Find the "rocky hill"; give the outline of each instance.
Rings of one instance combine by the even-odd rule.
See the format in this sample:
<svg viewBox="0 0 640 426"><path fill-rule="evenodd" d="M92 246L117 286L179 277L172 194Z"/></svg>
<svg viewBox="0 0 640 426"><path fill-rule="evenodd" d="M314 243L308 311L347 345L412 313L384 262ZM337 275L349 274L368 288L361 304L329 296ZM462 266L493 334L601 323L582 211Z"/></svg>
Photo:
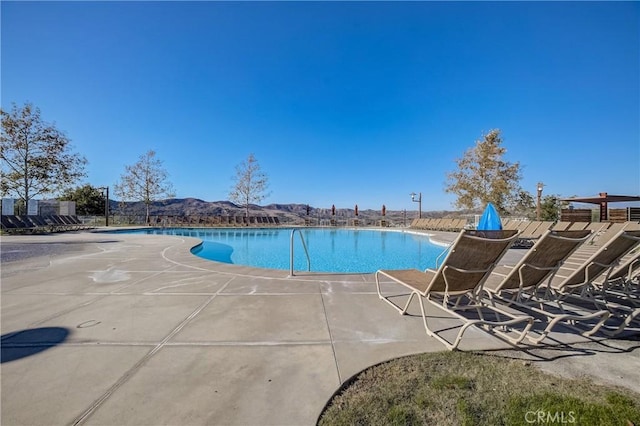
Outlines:
<svg viewBox="0 0 640 426"><path fill-rule="evenodd" d="M149 211L151 215L174 216L195 216L199 215L222 216L244 216L246 212L244 206L239 206L229 201L218 201L208 202L200 199L192 198L179 199L175 198L153 202ZM249 216L265 216L278 217L282 223L299 224L304 223L307 217L314 223L324 220L332 220L332 208L319 208L302 204L279 204L275 203L263 206L249 205ZM122 203L111 200L110 207L112 214L135 215L145 215L145 205L141 202L130 202ZM395 225L409 224L417 215L418 211L407 211L387 210L385 219ZM361 222L375 223L383 218L380 210L358 210L358 218ZM342 222L355 219L355 209L336 208L335 213L335 219ZM438 212L423 212L423 217L444 217L459 213L446 211Z"/></svg>

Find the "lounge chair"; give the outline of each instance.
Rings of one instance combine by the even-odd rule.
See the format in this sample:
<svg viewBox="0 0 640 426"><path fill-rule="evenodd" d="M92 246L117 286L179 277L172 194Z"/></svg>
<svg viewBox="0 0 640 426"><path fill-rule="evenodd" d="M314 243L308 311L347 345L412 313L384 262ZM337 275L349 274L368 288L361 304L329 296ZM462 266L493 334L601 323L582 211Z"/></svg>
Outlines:
<svg viewBox="0 0 640 426"><path fill-rule="evenodd" d="M627 222L617 223L613 223L609 225L606 229L602 230L595 235L591 242L593 246L598 248L605 244L615 236L622 230L635 230L639 229L636 223L628 221Z"/></svg>
<svg viewBox="0 0 640 426"><path fill-rule="evenodd" d="M623 229L603 245L575 270L571 271L569 275L564 275L560 272L548 288L551 290L563 293L586 294L590 289L590 284L601 275L606 273L609 274L617 267L622 258L640 243L640 230L628 231Z"/></svg>
<svg viewBox="0 0 640 426"><path fill-rule="evenodd" d="M555 230L559 231L566 230L570 227L572 223L567 221L559 221L555 223L552 229Z"/></svg>
<svg viewBox="0 0 640 426"><path fill-rule="evenodd" d="M626 256L621 260L620 265L612 273L605 277L602 276L593 282L594 292L594 297L603 299L609 303L618 303L634 309L640 307L640 247Z"/></svg>
<svg viewBox="0 0 640 426"><path fill-rule="evenodd" d="M596 234L602 232L603 232L607 229L608 229L611 224L611 222L592 222L588 224L588 226L584 229L593 231L595 235Z"/></svg>
<svg viewBox="0 0 640 426"><path fill-rule="evenodd" d="M463 229L464 225L467 222L463 219L459 218L452 219L452 223L451 221L449 232L458 232Z"/></svg>
<svg viewBox="0 0 640 426"><path fill-rule="evenodd" d="M590 306L594 309L607 309L613 317L621 321L613 331L602 330L605 334L614 335L619 333L640 315L640 309L608 300L599 291L594 281L603 275L606 282L610 275L624 257L640 244L640 230L623 230L619 232L578 267L571 271L561 269L546 288L545 297L577 304L581 306Z"/></svg>
<svg viewBox="0 0 640 426"><path fill-rule="evenodd" d="M589 229L593 231L593 233L591 237L583 247L583 248L592 247L600 240L601 241L600 245L605 242L610 238L600 238L606 235L612 236L616 235L619 231L625 227L625 225L620 223L602 222L593 222L585 229Z"/></svg>
<svg viewBox="0 0 640 426"><path fill-rule="evenodd" d="M73 222L70 218L70 216L62 215L58 215L56 216L59 220L59 221L66 225L67 225L68 229L76 231L81 229L81 226Z"/></svg>
<svg viewBox="0 0 640 426"><path fill-rule="evenodd" d="M76 216L67 216L67 217L71 223L76 225L81 229L92 229L92 226L88 225L83 222Z"/></svg>
<svg viewBox="0 0 640 426"><path fill-rule="evenodd" d="M499 309L496 303L505 304L516 309L524 309L526 313L532 312L545 317L547 325L538 337L527 336L530 341L536 344L542 341L558 323L573 325L578 322L591 322L592 324L584 334L588 336L596 333L610 316L609 311L601 309L595 312L585 310L579 307L571 307L538 297L540 287L552 280L564 261L581 245L590 237L591 230L573 231L547 231L514 267L496 267L483 287L492 306Z"/></svg>
<svg viewBox="0 0 640 426"><path fill-rule="evenodd" d="M12 220L12 216L6 215L2 215L1 218L1 222L2 230L8 233L12 233L25 231L24 230L24 228L20 226L21 225L17 223Z"/></svg>
<svg viewBox="0 0 640 426"><path fill-rule="evenodd" d="M428 228L430 230L438 230L440 229L440 225L444 222L444 218L431 218L430 221Z"/></svg>
<svg viewBox="0 0 640 426"><path fill-rule="evenodd" d="M616 270L612 272L605 284L603 289L612 288L621 288L624 293L631 295L632 291L636 297L640 297L640 295L637 288L631 289L631 287L640 273L640 250L637 250L634 254L630 256ZM635 287L638 287L637 282Z"/></svg>
<svg viewBox="0 0 640 426"><path fill-rule="evenodd" d="M514 248L529 248L534 245L535 241L542 237L542 235L552 227L553 222L547 221L532 221L531 224L523 229L518 239L514 244Z"/></svg>
<svg viewBox="0 0 640 426"><path fill-rule="evenodd" d="M31 215L33 216L27 216L30 221L33 225L38 227L38 229L43 231L46 232L55 232L59 230L57 227L49 225L44 219L43 217L35 215Z"/></svg>
<svg viewBox="0 0 640 426"><path fill-rule="evenodd" d="M441 220L442 219L430 218L424 222L424 229L429 230L435 230L437 225Z"/></svg>
<svg viewBox="0 0 640 426"><path fill-rule="evenodd" d="M542 223L543 222L537 221L533 221L529 222L523 222L523 226L519 227L520 233L519 238L529 238Z"/></svg>
<svg viewBox="0 0 640 426"><path fill-rule="evenodd" d="M582 230L586 229L589 225L591 223L587 222L573 222L568 228L568 230Z"/></svg>
<svg viewBox="0 0 640 426"><path fill-rule="evenodd" d="M33 220L33 216L23 215L15 216L13 220L26 230L32 233L46 231L46 227L42 227L37 223Z"/></svg>
<svg viewBox="0 0 640 426"><path fill-rule="evenodd" d="M467 220L462 218L460 218L455 220L452 226L452 231L457 232L458 232L463 229L464 229L467 222Z"/></svg>
<svg viewBox="0 0 640 426"><path fill-rule="evenodd" d="M69 226L62 222L52 215L44 215L46 216L42 216L42 220L48 225L49 225L50 229L55 231L56 232L65 231L69 230Z"/></svg>
<svg viewBox="0 0 640 426"><path fill-rule="evenodd" d="M535 240L539 239L548 231L552 228L553 224L553 222L549 221L542 221L538 227L532 232L528 235L524 235L521 237L531 238L529 239Z"/></svg>
<svg viewBox="0 0 640 426"><path fill-rule="evenodd" d="M441 229L441 224L443 224L445 220L444 218L434 218L431 222L429 228L430 230L434 230L437 231Z"/></svg>
<svg viewBox="0 0 640 426"><path fill-rule="evenodd" d="M439 224L438 229L440 231L450 231L452 228L453 223L453 219L448 218L444 218Z"/></svg>
<svg viewBox="0 0 640 426"><path fill-rule="evenodd" d="M31 215L19 215L17 216L8 216L9 220L22 231L27 231L31 233L42 232L48 232L54 229L50 226L39 216Z"/></svg>
<svg viewBox="0 0 640 426"><path fill-rule="evenodd" d="M503 230L518 230L518 228L522 226L522 221L513 220L511 220L506 223L507 224L503 224Z"/></svg>
<svg viewBox="0 0 640 426"><path fill-rule="evenodd" d="M426 219L414 219L411 224L410 227L412 228L419 229L423 229Z"/></svg>
<svg viewBox="0 0 640 426"><path fill-rule="evenodd" d="M533 323L533 318L529 316L510 316L506 321L486 321L482 312L487 307L477 301L476 296L483 283L502 256L504 255L518 235L518 231L483 231L463 230L448 250L442 265L435 270L429 269L423 272L415 269L401 270L378 270L375 275L378 297L388 303L402 314L406 314L413 297L418 296L424 325L427 335L435 338L451 350L456 349L460 342L465 331L473 325L482 325L492 327L496 333L515 344L522 340ZM455 339L451 342L429 327L424 304L425 300L462 320L463 324ZM382 294L380 283L380 277L385 277L408 288L412 292L403 309L389 298ZM524 330L515 338L494 328L497 327L509 327L522 323L526 323ZM475 310L479 319L469 319L458 312Z"/></svg>

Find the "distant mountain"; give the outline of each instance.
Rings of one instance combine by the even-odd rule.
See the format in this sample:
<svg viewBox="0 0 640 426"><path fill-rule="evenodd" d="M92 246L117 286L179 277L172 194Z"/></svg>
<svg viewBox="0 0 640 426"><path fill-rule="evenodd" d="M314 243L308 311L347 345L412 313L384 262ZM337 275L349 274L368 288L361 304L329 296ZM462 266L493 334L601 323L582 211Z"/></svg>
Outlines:
<svg viewBox="0 0 640 426"><path fill-rule="evenodd" d="M174 198L152 202L150 210L150 215L187 216L201 215L222 216L244 216L246 211L244 206L239 206L229 201L215 201L209 202L195 198ZM315 221L332 219L332 208L318 208L309 206L309 213L307 217L307 204L287 204L273 203L264 206L254 205L249 206L249 216L277 216L283 223L304 224L306 217ZM145 215L145 206L143 202L121 202L110 200L110 211L115 214L138 215ZM399 211L387 210L385 219L396 224L410 223L417 215L418 211ZM382 219L381 211L367 209L358 211L358 220L375 222ZM355 218L355 209L336 209L335 219L341 221ZM459 216L458 212L444 211L437 212L423 212L422 217L436 217Z"/></svg>

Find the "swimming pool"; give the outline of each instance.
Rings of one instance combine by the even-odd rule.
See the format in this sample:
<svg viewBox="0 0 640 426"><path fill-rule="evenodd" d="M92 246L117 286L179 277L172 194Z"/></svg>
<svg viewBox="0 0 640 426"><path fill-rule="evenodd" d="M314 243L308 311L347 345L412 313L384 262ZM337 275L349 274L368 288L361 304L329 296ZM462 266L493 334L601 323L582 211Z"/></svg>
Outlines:
<svg viewBox="0 0 640 426"><path fill-rule="evenodd" d="M298 232L302 235L307 246L310 260L310 271L315 272L356 273L370 273L380 269L395 269L416 268L421 270L435 266L436 259L447 247L433 243L427 235L398 231L321 228L299 228L294 237L294 270L299 271L307 271L308 267L306 254ZM184 236L200 238L203 243L192 249L192 253L203 258L220 262L263 268L290 270L290 248L292 228L225 229L179 228L155 229L157 228L125 231L129 233Z"/></svg>

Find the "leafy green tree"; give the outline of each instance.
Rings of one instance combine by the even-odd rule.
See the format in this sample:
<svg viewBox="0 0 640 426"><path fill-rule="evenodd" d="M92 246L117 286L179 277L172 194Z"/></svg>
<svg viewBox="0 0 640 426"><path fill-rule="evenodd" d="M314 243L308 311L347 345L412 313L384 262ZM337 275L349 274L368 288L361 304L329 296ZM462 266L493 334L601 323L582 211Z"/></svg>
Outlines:
<svg viewBox="0 0 640 426"><path fill-rule="evenodd" d="M560 219L560 213L561 209L568 208L570 203L565 201L561 201L559 195L551 194L553 195L547 195L542 197L541 202L541 220L548 221L556 221Z"/></svg>
<svg viewBox="0 0 640 426"><path fill-rule="evenodd" d="M457 199L454 204L458 208L472 210L480 210L489 202L493 203L500 213L506 213L510 207L516 204L519 195L522 191L519 182L521 178L520 164L507 162L503 158L506 150L502 145L502 138L497 128L484 135L482 140L477 140L475 146L467 150L463 157L455 160L458 166L457 170L450 172L447 176L445 191L456 195Z"/></svg>
<svg viewBox="0 0 640 426"><path fill-rule="evenodd" d="M247 218L249 215L249 203L258 203L268 196L267 190L268 186L268 176L262 171L260 166L253 153L248 156L247 160L236 166L235 184L232 188L229 195L231 201L237 204L245 206Z"/></svg>
<svg viewBox="0 0 640 426"><path fill-rule="evenodd" d="M99 189L87 184L68 190L66 190L59 199L62 201L75 201L76 205L76 212L81 215L100 215L105 213L106 198Z"/></svg>
<svg viewBox="0 0 640 426"><path fill-rule="evenodd" d="M150 149L148 152L140 156L138 162L132 165L125 167L125 172L121 177L120 181L115 185L115 194L122 201L141 201L145 204L146 210L146 217L145 222L149 224L150 206L153 202L161 199L174 197L173 187L168 178L168 173L163 166L163 162L156 157L156 152Z"/></svg>
<svg viewBox="0 0 640 426"><path fill-rule="evenodd" d="M0 157L2 161L0 168L0 194L5 195L15 195L27 207L29 200L39 195L56 194L70 186L85 176L84 168L87 162L84 157L71 151L70 139L53 125L42 121L40 109L29 103L20 108L14 103L11 111L0 110L2 130L0 138Z"/></svg>

